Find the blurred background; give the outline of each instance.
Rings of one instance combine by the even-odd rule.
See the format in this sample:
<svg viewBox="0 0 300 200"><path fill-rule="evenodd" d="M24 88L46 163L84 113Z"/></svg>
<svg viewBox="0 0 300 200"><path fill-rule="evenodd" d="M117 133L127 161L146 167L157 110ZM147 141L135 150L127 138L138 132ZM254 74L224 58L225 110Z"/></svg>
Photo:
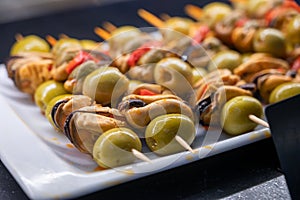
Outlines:
<svg viewBox="0 0 300 200"><path fill-rule="evenodd" d="M32 17L45 15L66 10L70 10L76 8L87 7L85 6L101 5L118 2L123 1L130 1L128 0L0 0L0 23L5 23L25 19L31 18Z"/></svg>
<svg viewBox="0 0 300 200"><path fill-rule="evenodd" d="M167 13L171 16L186 16L183 9L186 4L192 4L202 6L212 1L210 0L0 0L0 42L1 46L0 51L0 63L4 63L9 55L10 48L15 41L15 35L19 33L24 36L32 34L44 37L47 35L51 35L57 38L62 33L74 38L83 39L90 39L101 42L103 40L93 32L95 26L100 26L105 21L111 22L117 26L126 25L132 25L140 27L147 27L151 26L137 15L138 8L145 8L157 15L163 13ZM228 0L217 0L229 3Z"/></svg>

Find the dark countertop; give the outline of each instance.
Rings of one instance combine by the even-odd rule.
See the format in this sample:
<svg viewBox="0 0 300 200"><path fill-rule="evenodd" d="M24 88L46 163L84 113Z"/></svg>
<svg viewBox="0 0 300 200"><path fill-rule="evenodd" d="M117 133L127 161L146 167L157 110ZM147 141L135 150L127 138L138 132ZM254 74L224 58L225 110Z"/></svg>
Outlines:
<svg viewBox="0 0 300 200"><path fill-rule="evenodd" d="M100 199L116 199L122 197L127 197L133 199L217 199L221 198L230 199L290 199L284 178L278 169L279 165L272 140L267 139L208 158L183 166L153 175L116 186L79 198L83 200ZM28 199L24 193L1 162L0 167L0 199Z"/></svg>

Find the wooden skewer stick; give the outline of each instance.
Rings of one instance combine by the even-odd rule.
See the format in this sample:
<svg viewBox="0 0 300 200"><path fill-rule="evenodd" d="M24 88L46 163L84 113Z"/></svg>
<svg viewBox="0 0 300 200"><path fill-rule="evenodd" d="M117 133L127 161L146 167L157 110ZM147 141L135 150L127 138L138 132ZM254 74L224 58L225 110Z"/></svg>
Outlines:
<svg viewBox="0 0 300 200"><path fill-rule="evenodd" d="M249 114L249 119L256 123L265 127L269 128L269 124L265 121L256 116L251 114L250 116Z"/></svg>
<svg viewBox="0 0 300 200"><path fill-rule="evenodd" d="M203 11L200 7L193 5L190 4L186 5L184 9L185 9L186 14L195 19L195 20L199 20L203 15Z"/></svg>
<svg viewBox="0 0 300 200"><path fill-rule="evenodd" d="M194 153L195 152L185 140L181 137L177 135L176 134L175 138L178 143L183 147L192 153Z"/></svg>
<svg viewBox="0 0 300 200"><path fill-rule="evenodd" d="M103 24L103 26L107 31L111 33L112 32L118 28L113 24L111 22L105 21Z"/></svg>
<svg viewBox="0 0 300 200"><path fill-rule="evenodd" d="M165 13L161 13L163 14L160 14L160 18L164 21L168 20L172 17L171 16Z"/></svg>
<svg viewBox="0 0 300 200"><path fill-rule="evenodd" d="M15 36L15 40L18 41L20 41L24 39L23 35L19 33L18 32Z"/></svg>
<svg viewBox="0 0 300 200"><path fill-rule="evenodd" d="M135 149L132 149L131 151L135 157L146 162L152 163L151 162L151 161L146 155Z"/></svg>
<svg viewBox="0 0 300 200"><path fill-rule="evenodd" d="M52 46L54 46L55 45L57 41L53 36L49 35L48 36L47 34L46 39L50 44Z"/></svg>
<svg viewBox="0 0 300 200"><path fill-rule="evenodd" d="M95 27L94 32L100 37L105 40L109 39L111 36L111 34L105 30L99 27Z"/></svg>
<svg viewBox="0 0 300 200"><path fill-rule="evenodd" d="M62 33L62 34L59 35L59 38L71 38L67 35Z"/></svg>
<svg viewBox="0 0 300 200"><path fill-rule="evenodd" d="M158 28L160 28L164 26L164 22L160 19L151 13L143 9L139 9L138 11L138 15L146 21L152 25Z"/></svg>
<svg viewBox="0 0 300 200"><path fill-rule="evenodd" d="M247 3L247 0L228 0L232 3Z"/></svg>

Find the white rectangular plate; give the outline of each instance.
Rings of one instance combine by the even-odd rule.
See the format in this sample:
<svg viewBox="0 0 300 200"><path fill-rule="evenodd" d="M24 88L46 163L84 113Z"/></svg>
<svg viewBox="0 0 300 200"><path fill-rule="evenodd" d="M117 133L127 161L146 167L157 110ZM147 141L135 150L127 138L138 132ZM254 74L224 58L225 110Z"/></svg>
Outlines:
<svg viewBox="0 0 300 200"><path fill-rule="evenodd" d="M0 65L0 117L1 121L0 140L0 158L28 196L35 199L69 198L81 196L90 193L115 185L176 167L236 148L270 137L269 129L263 129L259 126L258 130L234 137L230 137L223 133L219 137L218 141L214 141L214 135L210 132L211 137L205 137L205 131L200 130L192 147L197 150L194 154L189 152L184 152L169 156L162 157L158 157L151 153L146 154L152 159L151 163L140 162L114 169L100 170L95 162L88 156L81 153L73 147L64 135L55 131L33 102L30 96L20 92L16 88L8 77L4 65Z"/></svg>

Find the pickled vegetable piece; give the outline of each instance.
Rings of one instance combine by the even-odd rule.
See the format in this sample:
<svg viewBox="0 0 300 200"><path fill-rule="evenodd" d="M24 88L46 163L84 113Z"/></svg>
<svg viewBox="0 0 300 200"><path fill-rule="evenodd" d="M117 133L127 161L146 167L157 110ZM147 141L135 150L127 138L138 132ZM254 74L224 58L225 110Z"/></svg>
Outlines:
<svg viewBox="0 0 300 200"><path fill-rule="evenodd" d="M231 135L238 135L252 130L258 125L249 119L249 115L251 114L256 116L260 118L261 117L263 113L263 109L261 103L256 99L252 97L248 96L237 96L239 97L235 97L227 102L225 104L221 112L221 123L225 132Z"/></svg>

